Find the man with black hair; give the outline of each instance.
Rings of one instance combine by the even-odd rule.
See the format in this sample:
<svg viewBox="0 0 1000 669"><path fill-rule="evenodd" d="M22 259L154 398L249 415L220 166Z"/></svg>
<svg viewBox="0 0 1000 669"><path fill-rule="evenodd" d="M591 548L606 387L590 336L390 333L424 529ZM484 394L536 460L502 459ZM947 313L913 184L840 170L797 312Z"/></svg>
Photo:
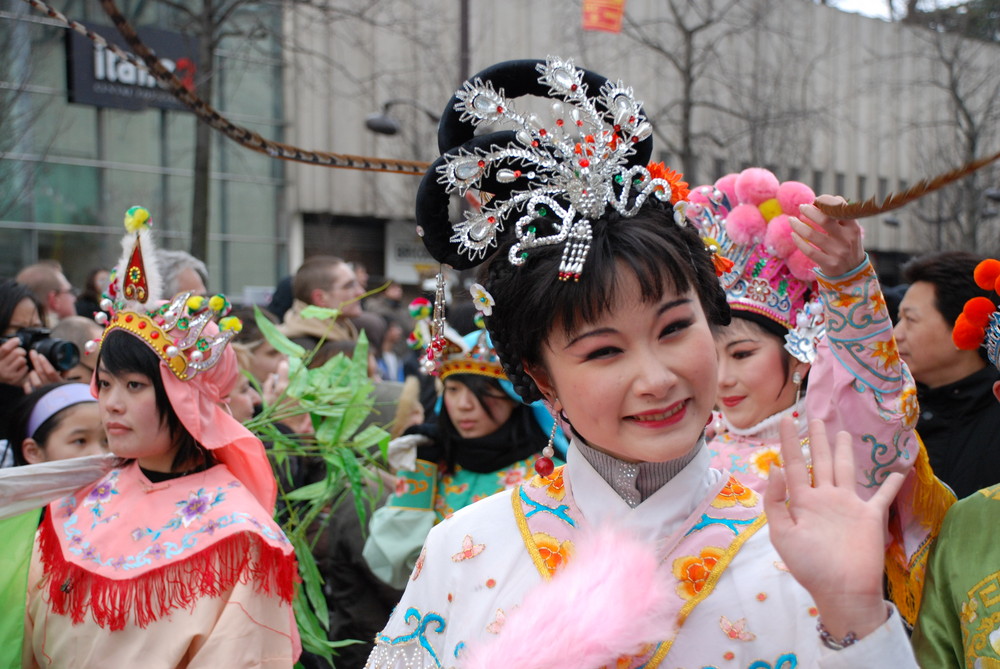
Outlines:
<svg viewBox="0 0 1000 669"><path fill-rule="evenodd" d="M952 329L965 303L973 297L984 296L995 301L997 294L980 289L973 280L973 272L981 257L967 252L938 252L918 257L904 267L904 279L911 284L899 306L899 319L894 331L900 355L907 364L917 384L921 415L916 429L925 444L934 473L953 489L958 498L963 498L982 488L1000 482L1000 449L996 441L1000 428L1000 407L993 395L994 384L1000 381L1000 372L986 361L985 350L965 351L957 349L951 339Z"/></svg>

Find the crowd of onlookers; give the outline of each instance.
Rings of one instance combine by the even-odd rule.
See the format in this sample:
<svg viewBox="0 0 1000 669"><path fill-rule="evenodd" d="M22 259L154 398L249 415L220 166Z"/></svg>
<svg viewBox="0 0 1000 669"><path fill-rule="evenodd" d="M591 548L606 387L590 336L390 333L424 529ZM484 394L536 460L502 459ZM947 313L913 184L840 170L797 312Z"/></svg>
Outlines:
<svg viewBox="0 0 1000 669"><path fill-rule="evenodd" d="M961 498L1000 481L1000 451L991 444L1000 427L1000 372L987 361L984 349L963 352L952 343L952 330L965 302L974 296L997 297L977 286L972 276L980 257L966 252L938 252L916 258L904 266L905 285L885 289L899 352L917 384L919 405L918 434L925 444L934 473ZM4 439L3 467L101 452L106 446L95 404L80 400L72 421L62 421L43 435L32 432L26 418L47 393L64 390L67 383L89 384L94 370L93 357L103 329L94 319L109 280L108 270L93 269L79 290L71 284L56 261L43 261L24 268L12 279L0 282L0 438ZM271 300L260 312L288 338L315 353L310 364L316 367L340 352L352 356L362 331L368 340L369 374L377 387L373 421L388 427L395 438L432 415L437 396L433 382L419 372L419 353L406 345L414 324L402 286L392 281L371 296L365 269L331 256L313 256L277 286ZM234 307L245 326L234 343L244 376L229 397L230 412L242 422L252 418L264 402L278 398L287 379L288 365L284 355L267 341L256 322L253 305ZM204 263L182 251L159 251L157 258L166 297L183 291L210 295L209 273ZM456 299L449 310L449 322L461 332L473 331L471 312ZM285 427L292 433L308 432L311 426L308 415ZM319 318L309 306L338 310L336 318ZM356 540L361 534L356 519L346 533ZM351 629L343 629L338 638L352 638ZM330 537L327 544L336 544L340 537Z"/></svg>

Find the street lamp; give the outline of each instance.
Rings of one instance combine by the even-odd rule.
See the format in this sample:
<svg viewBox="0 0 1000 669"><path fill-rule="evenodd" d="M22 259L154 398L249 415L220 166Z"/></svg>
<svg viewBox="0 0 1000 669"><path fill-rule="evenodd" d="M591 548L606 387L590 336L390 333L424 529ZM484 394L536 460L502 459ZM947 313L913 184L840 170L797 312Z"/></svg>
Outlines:
<svg viewBox="0 0 1000 669"><path fill-rule="evenodd" d="M384 103L381 112L370 114L365 118L365 125L371 131L379 134L390 135L397 135L401 128L399 122L388 114L390 107L402 104L410 106L423 113L432 123L437 124L441 118L437 115L413 100L407 99L393 99Z"/></svg>

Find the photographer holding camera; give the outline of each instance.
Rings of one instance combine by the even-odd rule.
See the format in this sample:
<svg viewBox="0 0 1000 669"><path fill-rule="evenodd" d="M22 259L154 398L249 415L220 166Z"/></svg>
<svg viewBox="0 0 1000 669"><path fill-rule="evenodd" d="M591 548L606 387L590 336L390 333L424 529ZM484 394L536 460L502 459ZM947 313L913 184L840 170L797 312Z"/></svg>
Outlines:
<svg viewBox="0 0 1000 669"><path fill-rule="evenodd" d="M0 285L0 362L0 438L7 439L11 407L24 395L41 386L61 381L61 370L72 368L80 357L75 345L50 338L48 331L42 327L39 305L28 288L11 280L5 280Z"/></svg>

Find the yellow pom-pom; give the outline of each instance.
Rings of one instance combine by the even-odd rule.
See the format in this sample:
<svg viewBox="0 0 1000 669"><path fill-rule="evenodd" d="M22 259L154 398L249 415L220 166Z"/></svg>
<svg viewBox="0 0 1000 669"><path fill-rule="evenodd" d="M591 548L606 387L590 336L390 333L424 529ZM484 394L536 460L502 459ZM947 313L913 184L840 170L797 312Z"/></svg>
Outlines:
<svg viewBox="0 0 1000 669"><path fill-rule="evenodd" d="M204 297L196 295L191 297L187 300L186 305L190 313L195 313L203 309L206 301Z"/></svg>
<svg viewBox="0 0 1000 669"><path fill-rule="evenodd" d="M144 207L138 206L133 206L128 209L125 215L124 224L128 233L135 233L144 228L149 228L150 214Z"/></svg>
<svg viewBox="0 0 1000 669"><path fill-rule="evenodd" d="M761 203L758 207L765 220L769 222L774 218L782 213L781 207L779 202L776 198L772 198Z"/></svg>
<svg viewBox="0 0 1000 669"><path fill-rule="evenodd" d="M217 313L222 311L226 306L227 303L225 298L221 295L214 295L209 299L208 303L209 307L212 311Z"/></svg>
<svg viewBox="0 0 1000 669"><path fill-rule="evenodd" d="M224 318L220 319L219 324L221 330L226 331L231 330L238 334L242 329L242 321L237 317L233 316L229 316Z"/></svg>

